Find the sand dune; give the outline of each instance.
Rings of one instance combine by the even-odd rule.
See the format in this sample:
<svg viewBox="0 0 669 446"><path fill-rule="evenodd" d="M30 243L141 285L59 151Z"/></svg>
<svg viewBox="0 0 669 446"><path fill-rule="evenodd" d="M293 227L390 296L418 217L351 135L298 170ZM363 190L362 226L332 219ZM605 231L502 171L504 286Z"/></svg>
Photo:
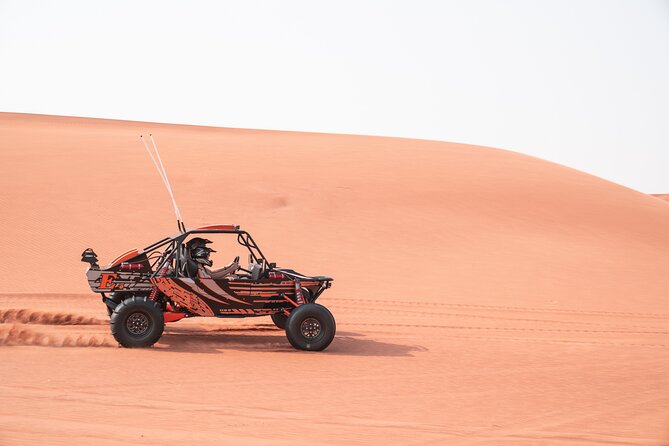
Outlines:
<svg viewBox="0 0 669 446"><path fill-rule="evenodd" d="M2 212L0 279L0 444L450 444L479 445L626 444L656 445L669 443L669 378L665 377L669 360L669 206L661 200L568 168L509 151L451 143L391 138L215 128L0 113L0 200ZM263 320L187 320L169 325L162 340L151 350L80 348L115 345L105 324L105 307L87 289L80 253L93 246L103 263L132 248L142 247L177 230L168 197L137 135L150 132L155 135L187 224L235 223L250 231L271 260L307 273L332 275L336 282L321 300L337 318L338 336L326 353L294 352L281 332ZM230 256L223 248L218 263Z"/></svg>

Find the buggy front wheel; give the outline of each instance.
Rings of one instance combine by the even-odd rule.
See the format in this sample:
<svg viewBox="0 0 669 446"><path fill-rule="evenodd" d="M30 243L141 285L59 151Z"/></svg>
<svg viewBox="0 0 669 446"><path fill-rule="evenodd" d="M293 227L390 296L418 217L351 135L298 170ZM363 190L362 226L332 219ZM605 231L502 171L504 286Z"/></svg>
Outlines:
<svg viewBox="0 0 669 446"><path fill-rule="evenodd" d="M314 303L308 303L295 308L291 313L287 320L286 327L286 334L289 341L293 347L300 350L315 351L321 351L328 347L334 338L336 330L336 326L334 318L330 312L324 306Z"/></svg>
<svg viewBox="0 0 669 446"><path fill-rule="evenodd" d="M114 310L110 319L110 325L112 334L116 340L120 344L124 347L131 348L136 348L149 347L156 343L163 333L164 325L164 319L162 310L157 303L144 296L133 296L121 302Z"/></svg>

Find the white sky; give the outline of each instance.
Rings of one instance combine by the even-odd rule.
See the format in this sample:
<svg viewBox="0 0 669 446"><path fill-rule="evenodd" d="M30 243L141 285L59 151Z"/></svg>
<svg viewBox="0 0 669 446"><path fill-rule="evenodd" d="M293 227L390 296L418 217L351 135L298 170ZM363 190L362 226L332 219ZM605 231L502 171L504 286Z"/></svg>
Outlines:
<svg viewBox="0 0 669 446"><path fill-rule="evenodd" d="M540 1L256 1L0 1L0 111L38 113L239 127L401 136L471 143L516 150L583 170L649 193L669 192L669 72L669 0Z"/></svg>

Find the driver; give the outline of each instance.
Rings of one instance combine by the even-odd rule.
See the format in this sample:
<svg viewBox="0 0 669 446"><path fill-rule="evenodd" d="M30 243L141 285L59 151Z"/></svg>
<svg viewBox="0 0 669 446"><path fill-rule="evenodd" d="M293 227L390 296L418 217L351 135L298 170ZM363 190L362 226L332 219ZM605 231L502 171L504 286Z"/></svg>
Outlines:
<svg viewBox="0 0 669 446"><path fill-rule="evenodd" d="M195 237L187 242L186 246L189 258L187 261L187 268L189 276L194 277L218 279L222 279L235 273L240 268L238 256L232 263L222 268L214 270L208 269L214 264L209 257L211 252L217 252L205 245L212 243L210 240L198 237Z"/></svg>

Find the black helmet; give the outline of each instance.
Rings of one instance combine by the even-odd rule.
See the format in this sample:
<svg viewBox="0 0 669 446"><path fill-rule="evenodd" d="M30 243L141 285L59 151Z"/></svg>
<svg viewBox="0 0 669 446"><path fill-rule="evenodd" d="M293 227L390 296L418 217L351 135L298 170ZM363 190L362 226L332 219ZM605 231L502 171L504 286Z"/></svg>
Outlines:
<svg viewBox="0 0 669 446"><path fill-rule="evenodd" d="M209 258L210 252L216 252L210 248L203 246L199 246L191 249L190 254L192 259L197 262L208 266L212 266L213 262Z"/></svg>
<svg viewBox="0 0 669 446"><path fill-rule="evenodd" d="M198 237L195 237L187 242L186 244L192 259L197 262L208 266L212 266L213 262L209 258L210 252L217 252L205 245L212 243L210 240Z"/></svg>
<svg viewBox="0 0 669 446"><path fill-rule="evenodd" d="M198 237L195 237L187 242L186 244L189 250L192 250L199 247L205 247L207 243L208 244L213 242L210 240Z"/></svg>

